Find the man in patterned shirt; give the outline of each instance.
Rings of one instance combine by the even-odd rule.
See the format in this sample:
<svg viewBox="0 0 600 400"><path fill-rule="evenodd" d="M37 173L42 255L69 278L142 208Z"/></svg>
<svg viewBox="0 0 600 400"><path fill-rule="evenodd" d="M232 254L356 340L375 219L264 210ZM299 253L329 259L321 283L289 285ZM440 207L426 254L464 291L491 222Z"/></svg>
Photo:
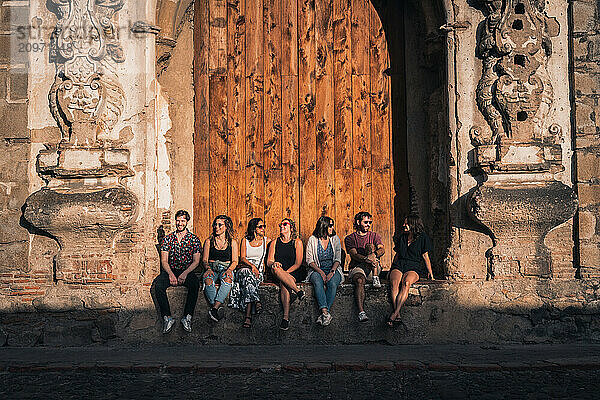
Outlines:
<svg viewBox="0 0 600 400"><path fill-rule="evenodd" d="M175 215L176 231L165 236L160 246L160 251L162 270L160 274L154 281L155 293L163 321L163 333L168 333L172 328L175 321L171 313L166 291L169 286L184 286L188 288L183 317L181 321L183 327L187 332L191 332L191 322L198 296L199 286L199 280L193 271L199 264L201 258L202 246L201 240L187 229L187 224L190 219L189 213L184 210L178 210Z"/></svg>

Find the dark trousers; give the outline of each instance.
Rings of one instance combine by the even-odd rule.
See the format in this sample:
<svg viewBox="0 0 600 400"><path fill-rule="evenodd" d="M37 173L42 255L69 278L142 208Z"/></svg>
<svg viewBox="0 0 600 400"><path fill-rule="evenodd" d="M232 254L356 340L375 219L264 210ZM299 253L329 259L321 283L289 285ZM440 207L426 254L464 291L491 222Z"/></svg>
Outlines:
<svg viewBox="0 0 600 400"><path fill-rule="evenodd" d="M166 289L171 286L168 274L163 269L160 275L154 279L155 294L160 310L162 316L172 316L166 292ZM194 272L190 272L187 276L185 281L183 284L188 290L184 310L184 316L188 314L193 315L198 297L199 287L199 280ZM184 270L173 270L174 276L179 276Z"/></svg>

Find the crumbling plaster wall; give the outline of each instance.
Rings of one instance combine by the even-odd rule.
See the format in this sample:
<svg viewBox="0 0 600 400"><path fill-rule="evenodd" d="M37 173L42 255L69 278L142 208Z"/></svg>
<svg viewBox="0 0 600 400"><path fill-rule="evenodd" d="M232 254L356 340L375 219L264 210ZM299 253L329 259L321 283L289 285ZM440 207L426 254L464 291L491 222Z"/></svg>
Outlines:
<svg viewBox="0 0 600 400"><path fill-rule="evenodd" d="M171 204L167 207L167 203L161 201L159 205L160 211L165 212L163 222L168 231L175 212L180 209L184 209L193 215L193 186L194 146L193 142L194 124L193 51L193 7L191 3L173 34L176 39L176 46L162 56L169 57L164 68L157 71L161 92L166 109L160 110L168 112L169 123L170 128L164 132L159 132L160 136L164 135L166 152L168 156L168 169L165 173L169 182L171 197ZM170 190L165 185L161 190ZM189 225L192 230L193 217Z"/></svg>

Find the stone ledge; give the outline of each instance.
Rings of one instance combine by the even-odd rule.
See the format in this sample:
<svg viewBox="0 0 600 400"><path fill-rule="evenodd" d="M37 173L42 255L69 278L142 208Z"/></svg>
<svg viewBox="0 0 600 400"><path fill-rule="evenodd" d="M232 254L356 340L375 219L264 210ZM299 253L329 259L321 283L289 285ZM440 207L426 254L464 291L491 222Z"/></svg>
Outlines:
<svg viewBox="0 0 600 400"><path fill-rule="evenodd" d="M402 322L391 329L385 323L391 311L387 285L377 289L367 284L365 308L371 320L364 323L358 322L352 284L341 284L332 311L333 319L330 326L324 327L315 323L319 313L310 284L301 284L307 293L306 300L292 304L290 316L291 327L287 332L278 329L282 314L278 288L273 284L262 285L260 289L264 312L253 319L251 329L242 328L244 316L240 310L226 308L224 320L214 324L207 316L208 306L202 295L198 299L192 334L184 332L179 322L186 292L184 288L170 288L167 293L178 325L167 335L161 334L161 322L146 286L122 293L118 288L86 287L69 295L83 298L105 298L102 309L52 310L36 312L5 312L0 314L0 327L5 333L6 342L9 346L119 344L178 344L190 343L203 345L226 344L350 344L373 343L407 344L412 343L558 343L571 341L598 342L600 338L600 287L598 280L518 279L488 281L475 280L422 282L412 286L406 306L402 311ZM66 287L53 294L65 296Z"/></svg>

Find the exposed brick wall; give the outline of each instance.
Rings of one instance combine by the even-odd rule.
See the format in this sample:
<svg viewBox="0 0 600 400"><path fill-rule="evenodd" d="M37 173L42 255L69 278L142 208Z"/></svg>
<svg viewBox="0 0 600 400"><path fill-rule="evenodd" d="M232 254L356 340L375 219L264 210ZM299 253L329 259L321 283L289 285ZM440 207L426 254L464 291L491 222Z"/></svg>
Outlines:
<svg viewBox="0 0 600 400"><path fill-rule="evenodd" d="M599 2L595 0L574 0L571 5L572 54L573 60L574 118L575 138L574 142L575 176L580 205L577 221L576 236L579 240L579 261L582 277L600 276L600 231L597 223L600 219L600 57L600 15Z"/></svg>
<svg viewBox="0 0 600 400"><path fill-rule="evenodd" d="M26 282L27 276L17 276L16 271L29 271L28 258L29 235L26 229L20 225L21 207L28 195L28 166L30 155L30 138L27 124L28 90L27 57L26 46L19 51L19 44L27 44L26 36L17 34L18 26L28 26L29 10L27 2L5 1L0 1L0 210L0 290L4 292L12 281L11 293L23 293L31 296L39 290L36 276L31 276L32 282Z"/></svg>

